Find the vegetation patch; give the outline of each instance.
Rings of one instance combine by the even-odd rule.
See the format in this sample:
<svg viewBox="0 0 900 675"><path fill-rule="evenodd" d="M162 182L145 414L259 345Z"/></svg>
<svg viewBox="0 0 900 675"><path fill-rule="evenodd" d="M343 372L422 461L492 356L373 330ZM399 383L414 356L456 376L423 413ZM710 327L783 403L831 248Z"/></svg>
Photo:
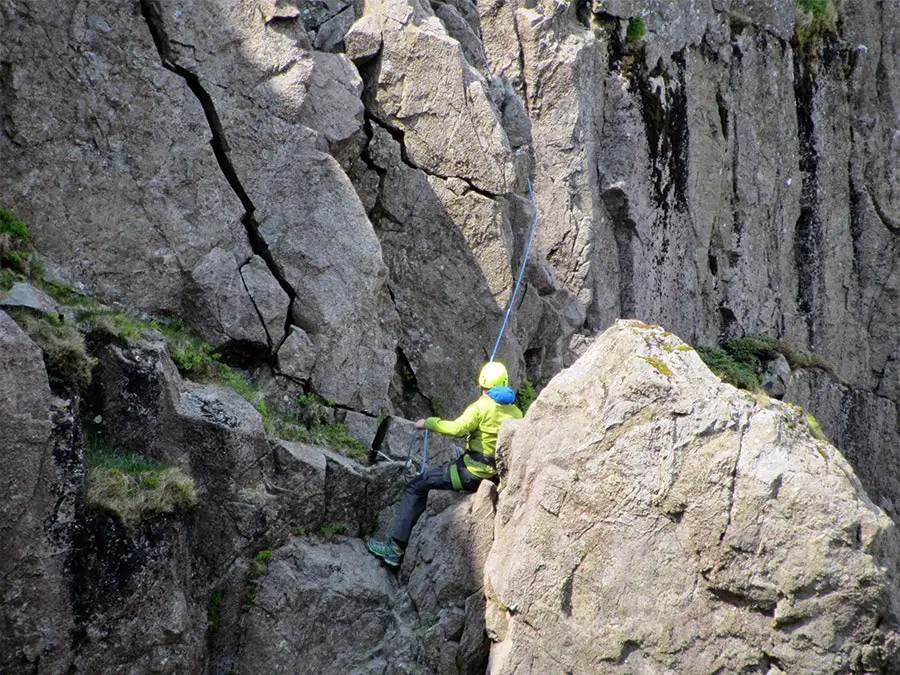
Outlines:
<svg viewBox="0 0 900 675"><path fill-rule="evenodd" d="M54 314L41 314L25 308L8 308L8 313L42 350L50 382L55 387L71 393L80 393L85 391L90 384L92 371L97 361L88 354L83 336L72 323L66 323L61 317Z"/></svg>
<svg viewBox="0 0 900 675"><path fill-rule="evenodd" d="M0 204L0 266L10 269L25 275L29 275L32 255L31 236L27 226L13 215L11 211L4 206Z"/></svg>
<svg viewBox="0 0 900 675"><path fill-rule="evenodd" d="M539 389L536 389L532 383L526 378L519 387L516 393L515 403L524 414L530 407L539 394Z"/></svg>
<svg viewBox="0 0 900 675"><path fill-rule="evenodd" d="M342 523L330 523L332 524L327 524L320 528L320 534L325 540L330 542L340 535L347 535L348 529L346 525Z"/></svg>
<svg viewBox="0 0 900 675"><path fill-rule="evenodd" d="M798 0L794 34L791 43L795 51L808 56L816 53L819 44L826 35L836 34L839 17L839 0Z"/></svg>
<svg viewBox="0 0 900 675"><path fill-rule="evenodd" d="M216 591L211 595L208 606L207 627L209 635L215 635L218 631L220 627L223 601L223 595L221 591Z"/></svg>
<svg viewBox="0 0 900 675"><path fill-rule="evenodd" d="M733 386L755 392L761 387L760 377L764 361L783 355L792 369L816 367L831 372L831 368L822 357L810 352L794 348L787 342L771 336L758 334L753 334L727 341L716 347L698 347L697 351L704 363L719 377Z"/></svg>
<svg viewBox="0 0 900 675"><path fill-rule="evenodd" d="M626 31L626 41L629 43L634 43L643 39L646 34L646 27L643 17L639 16L638 17L634 17L629 20Z"/></svg>
<svg viewBox="0 0 900 675"><path fill-rule="evenodd" d="M196 488L193 479L177 467L168 467L154 460L135 454L119 454L104 448L92 447L86 453L87 475L86 503L89 507L113 515L126 525L132 525L142 520L161 514L172 514L189 510L197 504Z"/></svg>
<svg viewBox="0 0 900 675"><path fill-rule="evenodd" d="M162 335L175 364L183 376L199 381L214 383L228 387L253 404L262 417L265 431L269 435L289 441L325 446L360 460L368 458L369 448L350 434L344 424L330 422L333 402L314 392L304 393L297 398L297 417L292 417L280 414L269 407L256 386L220 359L209 344L191 334L180 321L144 320L128 314L106 314L93 316L94 329L111 333L118 338L134 344L145 331L154 331Z"/></svg>
<svg viewBox="0 0 900 675"><path fill-rule="evenodd" d="M809 431L813 438L820 441L828 443L829 442L827 437L821 428L816 418L811 414L806 414L806 420Z"/></svg>
<svg viewBox="0 0 900 675"><path fill-rule="evenodd" d="M439 417L443 416L444 409L444 405L442 399L436 396L429 399L429 405L432 415Z"/></svg>
<svg viewBox="0 0 900 675"><path fill-rule="evenodd" d="M268 570L268 565L272 558L272 553L271 549L264 549L259 551L250 565L247 572L247 583L243 597L242 606L242 611L249 611L253 606L258 588L258 580L267 574Z"/></svg>

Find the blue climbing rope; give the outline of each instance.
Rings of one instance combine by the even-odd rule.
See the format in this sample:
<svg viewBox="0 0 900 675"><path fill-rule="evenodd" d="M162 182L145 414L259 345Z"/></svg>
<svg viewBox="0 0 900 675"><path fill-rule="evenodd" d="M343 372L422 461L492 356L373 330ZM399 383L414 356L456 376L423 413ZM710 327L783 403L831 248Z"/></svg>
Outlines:
<svg viewBox="0 0 900 675"><path fill-rule="evenodd" d="M504 333L521 284L539 219L537 207L530 178L527 178L527 182L529 194L535 214L531 230L513 292L508 304L500 330L493 350L489 361L493 362L497 352ZM421 476L425 471L427 459L428 430L425 430L423 445L421 467L417 476ZM409 445L406 462L404 466L404 476L408 476L408 471L412 461L412 452L418 434L414 434ZM407 485L411 482L407 479Z"/></svg>
<svg viewBox="0 0 900 675"><path fill-rule="evenodd" d="M405 463L403 472L405 477L409 475L409 471L412 461L412 451L416 444L417 437L417 433L414 433L409 445L407 453L407 458ZM428 437L429 431L426 428L424 435L421 467L416 477L421 476L425 471L427 459ZM411 481L407 479L406 483L408 486Z"/></svg>
<svg viewBox="0 0 900 675"><path fill-rule="evenodd" d="M535 215L527 245L523 256L521 265L513 292L508 304L502 324L494 347L489 360L493 362L499 347L504 332L506 328L511 311L515 303L524 273L538 222L539 216L530 178L528 178L527 183L530 197Z"/></svg>

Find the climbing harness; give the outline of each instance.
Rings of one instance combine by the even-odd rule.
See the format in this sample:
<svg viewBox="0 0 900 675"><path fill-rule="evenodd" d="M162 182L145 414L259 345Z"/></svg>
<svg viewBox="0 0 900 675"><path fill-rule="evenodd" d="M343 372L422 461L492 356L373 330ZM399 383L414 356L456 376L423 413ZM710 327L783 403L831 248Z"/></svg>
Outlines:
<svg viewBox="0 0 900 675"><path fill-rule="evenodd" d="M503 336L522 281L539 219L538 211L530 178L526 178L530 198L534 212L534 219L514 288L506 309L499 333L490 357L489 362L493 362ZM416 477L421 476L426 470L428 438L428 430L425 430L423 442L421 467ZM452 463L450 467L450 476L453 489L458 490L463 489L456 464ZM408 476L408 471L412 461L412 452L418 435L414 433L408 449L406 462L404 466L404 476ZM454 445L457 455L457 459L463 454L459 447ZM407 479L407 486L411 481Z"/></svg>

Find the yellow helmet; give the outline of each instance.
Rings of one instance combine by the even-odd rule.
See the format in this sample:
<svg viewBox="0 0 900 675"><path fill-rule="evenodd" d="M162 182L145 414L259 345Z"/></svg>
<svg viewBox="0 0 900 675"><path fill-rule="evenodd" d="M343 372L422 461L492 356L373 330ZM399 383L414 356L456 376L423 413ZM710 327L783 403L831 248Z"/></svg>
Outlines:
<svg viewBox="0 0 900 675"><path fill-rule="evenodd" d="M478 381L479 386L483 389L489 389L496 386L508 386L508 373L506 368L501 362L489 362L483 366L479 374Z"/></svg>

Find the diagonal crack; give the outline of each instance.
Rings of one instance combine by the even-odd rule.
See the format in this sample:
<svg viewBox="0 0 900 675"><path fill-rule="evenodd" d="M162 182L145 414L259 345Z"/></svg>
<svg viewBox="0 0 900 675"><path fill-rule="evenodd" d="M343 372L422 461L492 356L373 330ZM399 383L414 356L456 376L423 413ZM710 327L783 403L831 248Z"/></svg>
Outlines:
<svg viewBox="0 0 900 675"><path fill-rule="evenodd" d="M465 183L467 187L466 192L474 192L489 199L495 199L503 195L491 192L478 186L469 178L459 175L445 175L426 168L415 163L409 156L405 141L406 132L379 119L367 111L365 114L365 118L385 131L399 144L402 163L410 168L420 171L425 174L442 180L457 179Z"/></svg>
<svg viewBox="0 0 900 675"><path fill-rule="evenodd" d="M223 175L240 202L245 212L240 220L245 229L251 248L266 264L270 272L288 296L290 300L286 319L285 336L291 323L294 305L297 299L295 290L287 280L281 267L274 259L254 217L256 208L246 191L229 156L230 149L224 129L212 98L203 86L198 75L178 64L163 23L161 10L157 0L140 0L141 13L146 22L163 67L182 78L201 105L212 135L210 144ZM270 338L270 346L274 341Z"/></svg>
<svg viewBox="0 0 900 675"><path fill-rule="evenodd" d="M248 263L244 263L238 270L242 285L262 325L267 340L269 353L274 353L275 340L272 335L270 335L268 327L264 317L260 309L247 284L247 282L244 276L244 269Z"/></svg>

